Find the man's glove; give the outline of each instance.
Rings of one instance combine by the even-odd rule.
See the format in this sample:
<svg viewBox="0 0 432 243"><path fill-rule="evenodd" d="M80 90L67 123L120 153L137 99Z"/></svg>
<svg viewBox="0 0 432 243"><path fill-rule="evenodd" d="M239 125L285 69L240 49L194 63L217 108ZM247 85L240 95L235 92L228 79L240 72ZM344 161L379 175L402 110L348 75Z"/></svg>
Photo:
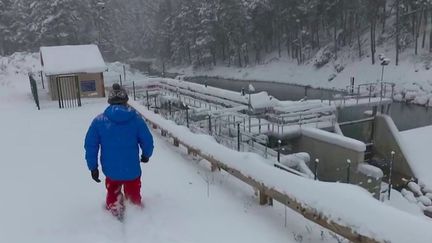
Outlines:
<svg viewBox="0 0 432 243"><path fill-rule="evenodd" d="M149 162L149 158L148 158L143 155L141 157L141 161L142 163L146 163Z"/></svg>
<svg viewBox="0 0 432 243"><path fill-rule="evenodd" d="M95 169L91 171L91 175L93 180L98 183L102 182L101 181L99 178L99 170L97 169Z"/></svg>

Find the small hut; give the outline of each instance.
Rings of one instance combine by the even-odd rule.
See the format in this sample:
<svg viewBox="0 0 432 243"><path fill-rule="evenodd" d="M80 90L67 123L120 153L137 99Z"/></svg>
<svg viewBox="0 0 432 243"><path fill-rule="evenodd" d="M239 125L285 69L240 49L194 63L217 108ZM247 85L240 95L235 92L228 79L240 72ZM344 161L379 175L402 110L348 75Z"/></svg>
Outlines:
<svg viewBox="0 0 432 243"><path fill-rule="evenodd" d="M40 47L41 64L43 72L49 83L49 90L52 100L60 100L79 99L82 97L105 97L104 79L103 72L107 70L106 65L99 50L98 46L94 45L75 45L71 46L60 46Z"/></svg>

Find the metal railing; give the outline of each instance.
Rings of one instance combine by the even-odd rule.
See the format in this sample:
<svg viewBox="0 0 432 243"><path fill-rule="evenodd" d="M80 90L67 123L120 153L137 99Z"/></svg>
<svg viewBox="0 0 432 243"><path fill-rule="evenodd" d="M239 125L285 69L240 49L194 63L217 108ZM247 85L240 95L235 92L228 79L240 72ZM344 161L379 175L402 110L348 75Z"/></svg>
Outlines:
<svg viewBox="0 0 432 243"><path fill-rule="evenodd" d="M384 98L389 98L393 100L395 84L390 82L380 82L378 83L367 83L358 85L354 88L353 86L347 86L346 89L348 95L344 95L339 98L334 98L337 100L341 100L345 101L351 99L355 99L358 105L360 99L367 99L369 103L374 98L379 98L381 102Z"/></svg>

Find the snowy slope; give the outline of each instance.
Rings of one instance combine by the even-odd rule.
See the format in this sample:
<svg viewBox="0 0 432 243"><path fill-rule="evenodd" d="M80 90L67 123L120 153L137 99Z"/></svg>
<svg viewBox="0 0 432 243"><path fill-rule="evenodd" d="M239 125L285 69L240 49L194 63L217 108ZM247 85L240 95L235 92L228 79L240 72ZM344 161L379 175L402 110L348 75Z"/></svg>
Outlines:
<svg viewBox="0 0 432 243"><path fill-rule="evenodd" d="M75 109L59 110L54 102L43 100L41 112L35 109L29 90L27 72L38 67L34 55L18 54L14 57L1 59L4 67L0 73L0 145L1 149L0 170L0 182L3 186L0 207L0 242L150 242L154 243L169 242L258 242L341 242L335 235L277 204L272 208L258 206L252 189L224 173L210 173L206 163L200 163L182 154L155 134L156 150L154 156L149 164L143 166L143 185L142 192L146 208L142 212L129 207L126 223L122 225L111 217L102 209L105 192L103 185L94 183L91 179L84 162L83 145L83 138L91 119L106 107L106 99L84 100L84 107ZM422 232L413 232L412 239L418 239Z"/></svg>
<svg viewBox="0 0 432 243"><path fill-rule="evenodd" d="M0 77L0 115L1 152L0 169L0 182L3 186L0 207L0 242L150 242L154 243L189 242L288 242L300 239L304 242L336 242L335 237L326 230L307 221L300 216L288 210L287 227L284 226L285 212L283 206L277 205L273 208L259 207L252 190L225 174L212 174L206 166L178 153L156 135L156 152L149 164L143 166L143 185L142 192L146 208L141 212L130 207L124 226L115 220L102 209L105 192L103 185L94 183L91 179L86 167L83 154L83 138L92 118L102 111L106 106L106 99L84 100L83 108L59 110L54 102L43 100L41 112L36 110L30 96L25 69L18 68L15 72L2 73Z"/></svg>
<svg viewBox="0 0 432 243"><path fill-rule="evenodd" d="M279 58L276 53L268 54L265 63L258 65L252 65L244 68L228 67L221 65L216 66L211 70L194 70L190 67L175 67L169 71L189 76L210 76L246 80L251 80L270 81L295 84L308 85L315 87L345 89L350 83L350 78L355 76L355 84L378 82L381 80L382 68L377 57L377 64L372 65L370 56L365 54L360 59L355 48L344 47L339 53L337 60L332 60L327 64L320 68L316 68L313 64L313 58L304 64L298 66L297 61L285 57ZM432 61L432 56L428 53L420 54L416 56L412 54L412 50L407 50L401 54L398 67L394 64L395 57L393 44L377 47L377 56L382 53L393 62L385 68L383 81L396 83L396 99L401 100L407 100L417 104L426 105L432 105L432 69L430 69ZM368 47L365 45L363 51L368 52Z"/></svg>
<svg viewBox="0 0 432 243"><path fill-rule="evenodd" d="M414 164L410 164L414 171L416 175L422 181L428 185L432 185L432 170L431 149L431 145L430 140L432 136L432 126L428 126L419 128L405 131L400 133L402 141L405 147L409 153L411 159Z"/></svg>

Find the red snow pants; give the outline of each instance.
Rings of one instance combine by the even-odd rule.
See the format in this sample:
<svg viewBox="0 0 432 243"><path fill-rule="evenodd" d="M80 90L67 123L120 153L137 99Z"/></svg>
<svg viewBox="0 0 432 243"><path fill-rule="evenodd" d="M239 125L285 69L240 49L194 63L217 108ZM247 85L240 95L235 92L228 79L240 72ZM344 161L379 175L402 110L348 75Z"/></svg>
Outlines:
<svg viewBox="0 0 432 243"><path fill-rule="evenodd" d="M140 207L144 207L143 206L140 193L141 183L140 177L130 181L114 181L107 177L105 183L107 191L106 204L106 208L111 211L122 211L124 206L122 201L124 201L122 191L122 187L124 187L124 194L125 199L131 202L131 203Z"/></svg>

